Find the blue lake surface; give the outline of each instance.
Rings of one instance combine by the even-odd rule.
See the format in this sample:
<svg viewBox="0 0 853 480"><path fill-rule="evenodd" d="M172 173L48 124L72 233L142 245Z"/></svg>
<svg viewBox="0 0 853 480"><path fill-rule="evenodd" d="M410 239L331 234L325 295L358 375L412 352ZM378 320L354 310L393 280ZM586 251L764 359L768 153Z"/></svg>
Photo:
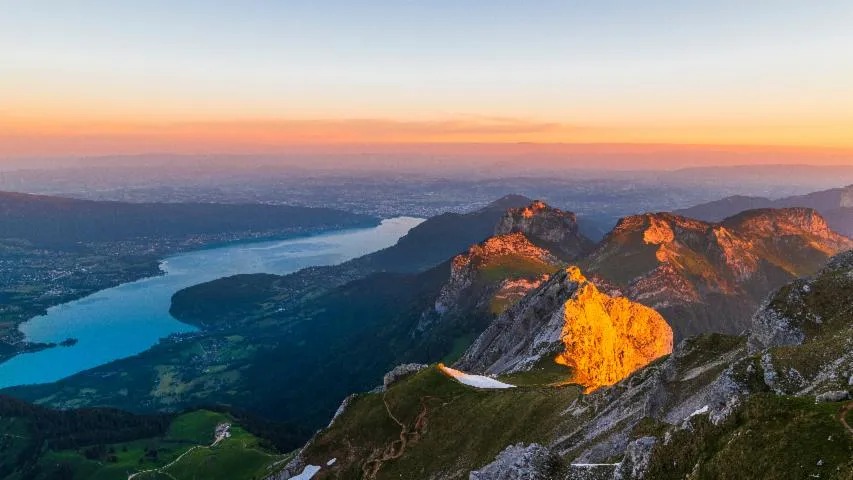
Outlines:
<svg viewBox="0 0 853 480"><path fill-rule="evenodd" d="M236 274L259 273L287 274L309 266L332 265L390 246L423 220L410 217L399 217L382 221L381 225L371 228L347 230L293 239L234 244L184 253L165 258L161 266L166 275L148 278L97 292L87 297L51 308L46 315L36 317L20 325L20 329L30 341L58 343L69 338L77 339L78 343L69 347L58 347L17 356L0 365L0 388L18 385L52 382L111 361L140 353L172 333L191 332L195 328L175 320L169 313L172 295L183 288Z"/></svg>

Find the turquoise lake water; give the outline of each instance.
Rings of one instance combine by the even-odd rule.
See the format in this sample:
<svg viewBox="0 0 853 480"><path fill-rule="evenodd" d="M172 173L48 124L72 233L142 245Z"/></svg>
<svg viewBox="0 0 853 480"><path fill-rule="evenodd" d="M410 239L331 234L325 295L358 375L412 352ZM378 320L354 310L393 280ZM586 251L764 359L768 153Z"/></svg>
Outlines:
<svg viewBox="0 0 853 480"><path fill-rule="evenodd" d="M332 265L390 246L423 219L409 217L399 217L382 221L381 225L371 228L347 230L293 239L235 244L184 253L166 258L161 266L166 275L148 278L100 291L84 298L51 308L46 315L36 317L20 325L20 330L33 342L60 342L69 338L77 339L78 343L69 347L58 347L17 356L0 365L0 388L18 385L52 382L108 362L140 353L172 333L191 332L194 327L178 322L168 312L173 294L179 290L197 284L236 274L257 273L287 274L309 266Z"/></svg>

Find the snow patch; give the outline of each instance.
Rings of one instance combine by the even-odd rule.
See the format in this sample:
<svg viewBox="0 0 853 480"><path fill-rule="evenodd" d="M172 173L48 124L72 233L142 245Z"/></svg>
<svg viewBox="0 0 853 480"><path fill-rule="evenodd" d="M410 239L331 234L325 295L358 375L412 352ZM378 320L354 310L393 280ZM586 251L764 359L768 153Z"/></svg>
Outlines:
<svg viewBox="0 0 853 480"><path fill-rule="evenodd" d="M461 371L450 368L440 364L439 367L442 371L442 372L463 384L477 388L490 389L497 389L514 388L514 385L507 384L490 377L468 374Z"/></svg>
<svg viewBox="0 0 853 480"><path fill-rule="evenodd" d="M703 414L708 413L709 409L709 405L705 405L691 413L688 418L690 418L694 416Z"/></svg>
<svg viewBox="0 0 853 480"><path fill-rule="evenodd" d="M320 466L311 465L307 465L300 474L290 478L289 480L310 480L317 473L321 470Z"/></svg>

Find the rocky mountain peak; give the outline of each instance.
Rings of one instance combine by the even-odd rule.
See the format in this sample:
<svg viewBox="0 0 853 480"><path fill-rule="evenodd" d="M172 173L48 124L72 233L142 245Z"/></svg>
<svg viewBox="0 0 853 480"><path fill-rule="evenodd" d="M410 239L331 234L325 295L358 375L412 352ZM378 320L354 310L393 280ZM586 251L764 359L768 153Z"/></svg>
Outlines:
<svg viewBox="0 0 853 480"><path fill-rule="evenodd" d="M621 218L608 236L609 239L624 238L635 235L639 235L645 244L654 245L661 245L673 242L679 235L688 234L702 234L710 228L710 224L705 222L665 212L661 212L628 216Z"/></svg>
<svg viewBox="0 0 853 480"><path fill-rule="evenodd" d="M466 253L454 257L452 264L453 268L459 270L469 265L479 268L485 267L499 257L510 255L519 255L530 258L535 258L556 262L553 256L546 250L533 244L525 235L519 232L515 232L491 237L481 243L471 246Z"/></svg>
<svg viewBox="0 0 853 480"><path fill-rule="evenodd" d="M653 360L672 351L672 330L660 314L649 308L622 297L611 297L601 291L583 275L580 269L573 266L558 272L535 291L502 314L476 341L460 361L460 366L464 369L492 374L512 373L527 370L545 360L570 367L566 372L566 381L583 385L588 391L617 382Z"/></svg>
<svg viewBox="0 0 853 480"><path fill-rule="evenodd" d="M579 257L591 248L592 242L580 234L576 214L552 207L541 201L537 200L524 207L518 208L510 208L496 226L495 235L502 235L520 232L533 242L551 250L568 260Z"/></svg>
<svg viewBox="0 0 853 480"><path fill-rule="evenodd" d="M560 260L547 250L535 245L520 231L491 237L481 243L471 246L468 251L453 258L450 267L450 278L443 288L435 304L435 312L442 313L466 303L461 301L464 292L477 283L488 292L480 292L490 299L492 313L499 313L507 305L522 297L528 291L536 286L561 264Z"/></svg>
<svg viewBox="0 0 853 480"><path fill-rule="evenodd" d="M745 234L758 235L780 235L804 232L823 237L830 237L835 235L827 224L824 218L816 211L810 208L794 207L779 209L764 209L748 210L723 221L722 225Z"/></svg>

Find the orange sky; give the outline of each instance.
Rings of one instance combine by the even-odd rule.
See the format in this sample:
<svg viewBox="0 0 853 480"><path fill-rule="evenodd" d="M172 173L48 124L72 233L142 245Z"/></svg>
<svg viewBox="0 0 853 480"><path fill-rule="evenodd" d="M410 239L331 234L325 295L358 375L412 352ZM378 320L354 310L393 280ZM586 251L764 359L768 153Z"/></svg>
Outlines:
<svg viewBox="0 0 853 480"><path fill-rule="evenodd" d="M410 121L367 119L339 120L281 120L157 123L138 124L119 121L79 122L59 122L40 119L0 119L0 157L128 154L152 152L193 153L266 153L285 152L296 146L328 146L333 150L345 145L349 151L358 150L358 145L487 144L538 143L570 144L612 143L647 144L764 146L798 147L800 152L853 151L853 125L788 125L754 126L749 125L705 126L575 126L552 122L467 117L432 121Z"/></svg>
<svg viewBox="0 0 853 480"><path fill-rule="evenodd" d="M443 146L443 150L491 151L481 145L530 143L543 144L614 144L768 146L784 150L797 146L801 161L824 161L826 149L834 149L832 162L841 162L838 151L853 152L853 1L827 0L820 5L794 0L691 2L656 0L649 2L477 2L470 0L422 2L377 1L358 6L342 0L263 2L250 9L237 2L58 2L31 0L3 4L0 20L0 157L54 156L58 157L150 153L278 153L308 147L355 152L380 145L423 151L423 145Z"/></svg>

